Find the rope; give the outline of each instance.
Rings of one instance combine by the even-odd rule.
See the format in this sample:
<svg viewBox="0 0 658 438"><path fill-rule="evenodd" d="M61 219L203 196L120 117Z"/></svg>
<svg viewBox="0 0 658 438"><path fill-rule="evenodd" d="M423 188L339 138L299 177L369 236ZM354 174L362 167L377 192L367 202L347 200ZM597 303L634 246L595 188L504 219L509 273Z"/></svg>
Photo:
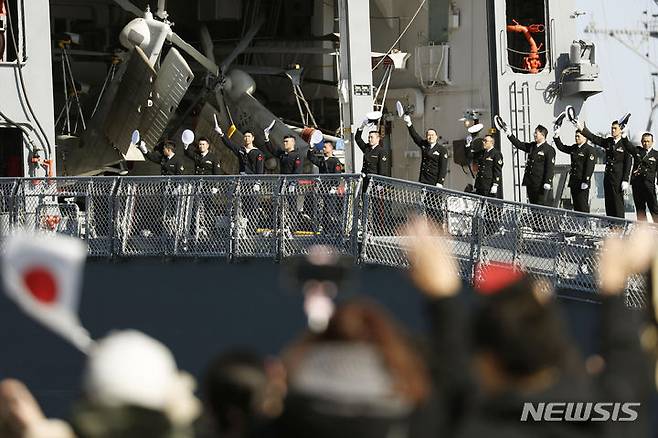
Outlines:
<svg viewBox="0 0 658 438"><path fill-rule="evenodd" d="M386 53L382 58L375 66L372 70L373 71L377 69L388 55L393 51L399 42L408 30L420 12L427 0L422 0L418 8L408 24L399 36Z"/></svg>

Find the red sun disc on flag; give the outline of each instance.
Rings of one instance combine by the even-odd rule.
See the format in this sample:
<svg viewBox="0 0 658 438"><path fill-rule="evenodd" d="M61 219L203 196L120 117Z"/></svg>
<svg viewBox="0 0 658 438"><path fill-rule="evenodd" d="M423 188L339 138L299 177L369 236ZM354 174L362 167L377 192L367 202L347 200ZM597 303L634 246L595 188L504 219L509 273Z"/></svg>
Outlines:
<svg viewBox="0 0 658 438"><path fill-rule="evenodd" d="M34 298L41 303L46 304L53 304L57 298L57 288L55 280L51 272L41 267L34 267L24 272L23 277L26 286Z"/></svg>

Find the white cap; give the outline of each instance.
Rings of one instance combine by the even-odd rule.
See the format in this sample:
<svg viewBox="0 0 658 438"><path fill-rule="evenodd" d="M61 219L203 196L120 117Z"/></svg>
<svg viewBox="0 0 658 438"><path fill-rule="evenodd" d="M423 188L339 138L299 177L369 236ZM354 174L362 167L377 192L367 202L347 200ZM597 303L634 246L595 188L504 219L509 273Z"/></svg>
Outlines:
<svg viewBox="0 0 658 438"><path fill-rule="evenodd" d="M178 372L173 355L166 346L154 339L138 331L128 330L113 333L99 342L90 353L84 380L84 386L86 393L91 400L106 406L133 405L156 410L164 410L170 398L172 390L178 378Z"/></svg>

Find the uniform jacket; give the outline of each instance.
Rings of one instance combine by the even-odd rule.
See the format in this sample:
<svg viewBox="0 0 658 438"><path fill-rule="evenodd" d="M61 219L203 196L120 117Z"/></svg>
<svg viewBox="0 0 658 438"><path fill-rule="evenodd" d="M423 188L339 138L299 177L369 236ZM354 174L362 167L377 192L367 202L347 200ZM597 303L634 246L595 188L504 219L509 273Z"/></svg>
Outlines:
<svg viewBox="0 0 658 438"><path fill-rule="evenodd" d="M603 138L594 134L585 127L581 133L594 144L604 149L606 154L606 159L605 178L610 179L616 185L620 185L622 181L629 181L632 168L632 156L629 152L633 148L625 138L621 138L616 144L612 137Z"/></svg>
<svg viewBox="0 0 658 438"><path fill-rule="evenodd" d="M514 136L510 136L509 138L513 145L519 149L527 153L527 157L524 175L522 184L532 190L541 190L545 184L553 185L554 170L555 162L555 149L546 142L539 145L535 142L522 142Z"/></svg>
<svg viewBox="0 0 658 438"><path fill-rule="evenodd" d="M342 164L338 158L334 157L327 158L314 154L310 147L307 153L307 157L311 163L318 167L320 174L330 174L341 173L343 172L343 168Z"/></svg>
<svg viewBox="0 0 658 438"><path fill-rule="evenodd" d="M149 151L144 155L147 159L155 163L160 164L161 168L161 175L182 175L184 172L184 167L183 160L179 156L175 154L170 158L165 157L163 154L155 151Z"/></svg>
<svg viewBox="0 0 658 438"><path fill-rule="evenodd" d="M478 165L478 171L475 179L474 186L477 193L484 194L489 194L493 184L501 185L502 177L503 157L501 152L497 149L493 148L488 151L484 149L474 151L469 147L466 154Z"/></svg>
<svg viewBox="0 0 658 438"><path fill-rule="evenodd" d="M362 173L367 175L374 174L391 177L390 158L388 153L381 144L373 147L363 141L361 136L363 130L360 129L356 131L355 139L358 146L364 154L363 161Z"/></svg>
<svg viewBox="0 0 658 438"><path fill-rule="evenodd" d="M579 147L577 144L568 146L563 143L559 137L555 137L555 146L561 151L570 155L571 159L571 165L569 183L569 187L580 189L582 182L591 186L591 178L595 168L596 160L595 151L593 147L586 143Z"/></svg>
<svg viewBox="0 0 658 438"><path fill-rule="evenodd" d="M654 149L647 150L642 147L635 147L636 151L634 157L634 162L632 176L632 180L633 184L643 183L652 190L656 183L658 166L658 151Z"/></svg>
<svg viewBox="0 0 658 438"><path fill-rule="evenodd" d="M224 135L221 138L223 142L233 153L238 158L239 164L239 170L240 174L264 174L264 155L258 148L254 148L248 152L245 147L240 146L233 142L231 139Z"/></svg>
<svg viewBox="0 0 658 438"><path fill-rule="evenodd" d="M408 127L409 132L414 142L421 150L422 155L419 182L421 183L433 185L439 184L443 185L447 174L448 164L448 152L446 148L438 143L432 145L418 134L412 125Z"/></svg>
<svg viewBox="0 0 658 438"><path fill-rule="evenodd" d="M184 152L186 156L194 161L195 167L195 175L220 175L221 173L219 158L212 152L208 151L204 157L200 152L191 151L188 147Z"/></svg>
<svg viewBox="0 0 658 438"><path fill-rule="evenodd" d="M281 147L275 146L268 140L265 145L272 155L279 159L280 167L280 174L302 174L303 160L301 155L296 149L289 153L284 151Z"/></svg>

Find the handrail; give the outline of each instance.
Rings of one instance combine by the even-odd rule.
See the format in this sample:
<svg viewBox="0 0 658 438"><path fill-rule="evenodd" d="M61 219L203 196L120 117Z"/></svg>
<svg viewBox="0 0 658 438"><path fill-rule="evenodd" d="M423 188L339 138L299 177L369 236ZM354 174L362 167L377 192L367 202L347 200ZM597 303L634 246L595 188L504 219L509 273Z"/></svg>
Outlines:
<svg viewBox="0 0 658 438"><path fill-rule="evenodd" d="M453 242L463 278L472 281L476 265L497 262L513 263L533 275L549 280L556 289L568 290L588 299L595 297L597 252L604 238L613 233L628 233L635 226L632 221L490 198L381 176L373 176L366 181L358 174L331 175L251 175L231 176L113 177L0 178L0 251L6 235L15 227L62 233L80 237L88 243L90 256L116 258L149 257L183 258L192 257L221 258L229 260L255 257L276 260L305 253L311 245L331 245L359 262L400 267L408 264L401 250L405 238L397 234L409 214L426 215L441 224L449 240ZM638 277L629 284L628 303L633 306L642 306L644 285Z"/></svg>

